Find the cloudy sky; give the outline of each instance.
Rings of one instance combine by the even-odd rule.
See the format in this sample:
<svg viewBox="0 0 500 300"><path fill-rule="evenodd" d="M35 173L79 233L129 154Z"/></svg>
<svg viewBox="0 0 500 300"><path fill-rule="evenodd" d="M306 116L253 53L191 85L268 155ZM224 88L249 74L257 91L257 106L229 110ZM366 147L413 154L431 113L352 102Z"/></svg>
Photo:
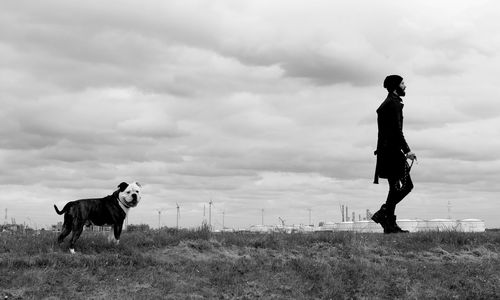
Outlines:
<svg viewBox="0 0 500 300"><path fill-rule="evenodd" d="M143 200L130 214L129 223L145 223L157 228L160 209L162 226L176 226L176 203L180 204L180 227L197 227L208 214L208 202L213 199L212 224L216 227L244 228L261 222L263 208L265 224L279 224L278 216L290 224L308 224L310 208L313 222L341 220L339 205L344 204L357 214L374 211L386 200L387 182L372 185L375 160L373 153L376 143L376 109L387 95L381 84L387 74L402 74L408 87L404 110L406 139L420 161L412 170L416 189L397 207L398 218L447 218L450 202L452 219L477 218L485 220L487 227L500 227L500 103L497 96L500 61L500 4L494 1L399 1L263 0L221 1L169 0L128 1L4 0L0 4L0 211L3 224L4 212L8 208L8 221L43 227L63 220L54 212L53 203L61 206L71 200L109 195L121 181L139 181L143 186Z"/></svg>

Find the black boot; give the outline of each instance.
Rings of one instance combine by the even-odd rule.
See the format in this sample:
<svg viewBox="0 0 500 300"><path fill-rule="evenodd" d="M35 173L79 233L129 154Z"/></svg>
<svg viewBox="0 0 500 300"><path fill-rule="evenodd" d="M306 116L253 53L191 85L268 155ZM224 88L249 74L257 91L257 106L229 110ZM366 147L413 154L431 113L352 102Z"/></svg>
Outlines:
<svg viewBox="0 0 500 300"><path fill-rule="evenodd" d="M392 233L393 231L391 224L389 221L387 213L386 204L382 205L379 211L375 212L371 218L373 221L379 224L383 227L384 231L384 233Z"/></svg>
<svg viewBox="0 0 500 300"><path fill-rule="evenodd" d="M407 230L403 230L397 225L396 220L396 216L394 215L390 216L388 216L388 221L391 225L392 229L392 233L409 233L409 231Z"/></svg>
<svg viewBox="0 0 500 300"><path fill-rule="evenodd" d="M381 224L387 217L387 211L386 206L384 203L379 210L372 215L371 219L375 222Z"/></svg>

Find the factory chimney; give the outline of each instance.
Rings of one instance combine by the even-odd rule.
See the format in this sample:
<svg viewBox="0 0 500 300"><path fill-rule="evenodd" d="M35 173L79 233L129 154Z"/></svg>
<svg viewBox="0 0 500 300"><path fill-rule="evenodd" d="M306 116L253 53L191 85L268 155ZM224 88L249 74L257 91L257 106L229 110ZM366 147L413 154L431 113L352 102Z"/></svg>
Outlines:
<svg viewBox="0 0 500 300"><path fill-rule="evenodd" d="M344 205L341 205L341 210L342 218L342 222L346 221L345 220L344 213Z"/></svg>

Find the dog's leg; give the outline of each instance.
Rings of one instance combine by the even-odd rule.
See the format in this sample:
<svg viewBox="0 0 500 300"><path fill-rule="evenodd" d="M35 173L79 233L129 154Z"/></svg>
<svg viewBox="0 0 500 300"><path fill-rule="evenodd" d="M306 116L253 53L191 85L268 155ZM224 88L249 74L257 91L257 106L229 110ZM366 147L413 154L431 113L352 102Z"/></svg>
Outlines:
<svg viewBox="0 0 500 300"><path fill-rule="evenodd" d="M62 230L59 236L58 237L58 242L59 244L63 242L63 241L66 237L67 236L71 233L71 228L67 227L68 226L63 226Z"/></svg>
<svg viewBox="0 0 500 300"><path fill-rule="evenodd" d="M116 240L112 231L110 231L107 235L107 239L108 243L112 243L117 244L117 240Z"/></svg>
<svg viewBox="0 0 500 300"><path fill-rule="evenodd" d="M120 224L116 224L112 227L114 227L114 235L116 242L117 246L119 243L119 241L122 230L123 223L118 223Z"/></svg>
<svg viewBox="0 0 500 300"><path fill-rule="evenodd" d="M73 225L73 233L70 242L70 250L71 254L74 254L75 252L74 248L76 241L80 236L83 230L84 223L79 223L75 222Z"/></svg>
<svg viewBox="0 0 500 300"><path fill-rule="evenodd" d="M72 219L70 215L68 214L67 213L64 217L64 221L61 232L58 238L58 242L59 244L63 242L63 241L71 232L72 223Z"/></svg>

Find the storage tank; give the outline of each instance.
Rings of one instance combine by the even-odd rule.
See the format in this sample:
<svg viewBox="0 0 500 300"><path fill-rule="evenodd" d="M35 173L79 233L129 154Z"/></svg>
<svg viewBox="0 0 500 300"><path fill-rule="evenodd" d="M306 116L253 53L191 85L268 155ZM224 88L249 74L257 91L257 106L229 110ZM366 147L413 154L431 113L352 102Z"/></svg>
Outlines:
<svg viewBox="0 0 500 300"><path fill-rule="evenodd" d="M353 223L353 230L357 232L361 232L366 233L364 232L375 233L383 233L383 228L378 224L372 221L364 220L360 221L358 221Z"/></svg>
<svg viewBox="0 0 500 300"><path fill-rule="evenodd" d="M270 230L267 226L263 225L252 225L249 229L249 231L254 232L262 233L266 233L270 231Z"/></svg>
<svg viewBox="0 0 500 300"><path fill-rule="evenodd" d="M345 222L337 223L336 226L335 231L352 231L353 229L353 222L351 221L347 221L349 222Z"/></svg>
<svg viewBox="0 0 500 300"><path fill-rule="evenodd" d="M325 222L322 226L318 228L318 231L334 231L336 227L336 224L333 222Z"/></svg>
<svg viewBox="0 0 500 300"><path fill-rule="evenodd" d="M417 224L416 229L417 232L424 231L429 231L429 229L427 223L429 221L422 219L416 219Z"/></svg>
<svg viewBox="0 0 500 300"><path fill-rule="evenodd" d="M302 225L302 224L298 226L294 226L295 231L300 232L313 232L315 231L313 226L306 225Z"/></svg>
<svg viewBox="0 0 500 300"><path fill-rule="evenodd" d="M398 219L396 222L402 230L407 230L410 232L415 232L417 231L418 223L419 223L418 220L402 219Z"/></svg>
<svg viewBox="0 0 500 300"><path fill-rule="evenodd" d="M427 221L427 226L428 230L435 231L449 231L456 230L457 228L457 222L456 220L446 219L433 219Z"/></svg>
<svg viewBox="0 0 500 300"><path fill-rule="evenodd" d="M484 221L477 219L462 219L464 220L459 220L458 223L457 230L464 232L484 232L485 230L485 225Z"/></svg>

